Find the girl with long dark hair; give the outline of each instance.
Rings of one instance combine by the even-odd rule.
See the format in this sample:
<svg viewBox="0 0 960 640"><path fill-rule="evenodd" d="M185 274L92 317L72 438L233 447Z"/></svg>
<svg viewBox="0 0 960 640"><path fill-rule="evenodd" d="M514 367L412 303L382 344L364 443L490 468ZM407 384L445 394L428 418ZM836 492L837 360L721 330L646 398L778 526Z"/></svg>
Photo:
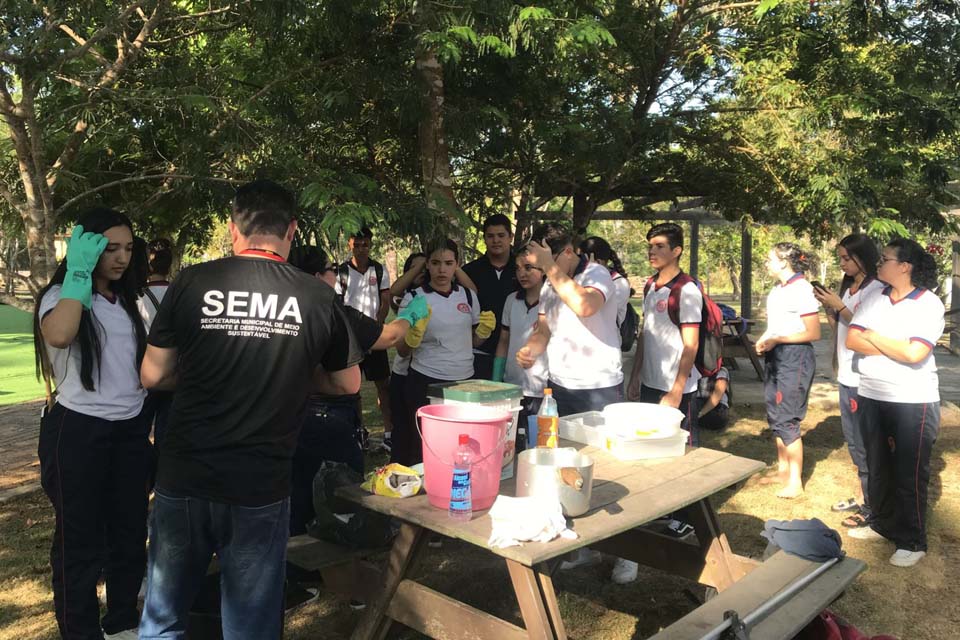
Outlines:
<svg viewBox="0 0 960 640"><path fill-rule="evenodd" d="M800 425L806 414L808 398L815 371L815 357L812 342L820 338L819 306L813 294L813 288L804 275L812 266L806 253L797 244L777 243L769 252L766 263L768 271L778 282L767 297L767 329L757 341L755 347L758 354L765 356L765 395L768 423L776 439L778 458L777 474L765 479L771 482L781 482L784 486L776 495L789 500L803 494L802 473L803 453Z"/></svg>
<svg viewBox="0 0 960 640"><path fill-rule="evenodd" d="M593 236L584 240L579 246L579 254L607 268L613 280L617 307L617 325L620 326L624 321L632 292L627 273L618 255L608 242L600 237Z"/></svg>
<svg viewBox="0 0 960 640"><path fill-rule="evenodd" d="M870 237L862 234L852 234L842 238L837 247L837 253L843 277L838 295L814 284L814 295L826 310L829 323L834 330L836 374L838 382L842 432L859 478L855 496L840 501L833 505L832 511L852 511L850 515L842 521L842 525L850 527L863 526L869 517L869 502L867 498L867 480L868 474L865 449L859 422L859 399L857 391L859 384L859 375L853 368L854 353L846 348L846 339L852 317L868 297L879 293L884 285L877 278L877 263L879 255L876 245Z"/></svg>
<svg viewBox="0 0 960 640"><path fill-rule="evenodd" d="M855 353L854 366L859 371L860 427L863 433L868 471L868 496L871 512L867 525L849 530L852 538L874 540L887 539L895 543L896 549L889 562L897 567L912 567L926 555L926 510L932 448L939 432L940 420L939 380L933 350L944 330L944 305L931 290L938 284L935 259L913 240L898 238L887 244L879 259L877 276L888 285L879 294L866 299L851 321L845 345Z"/></svg>
<svg viewBox="0 0 960 640"><path fill-rule="evenodd" d="M56 402L42 417L38 450L41 466L41 483L55 510L56 520L51 559L55 611L63 638L135 637L139 619L137 597L145 571L148 486L153 458L148 437L150 425L141 415L146 394L140 384L139 369L146 345L146 332L137 307L138 282L132 225L126 216L110 209L96 208L81 215L68 243L67 254L48 285L39 294L33 318L37 373L56 382ZM106 577L107 611L101 622L96 587L101 573Z"/></svg>

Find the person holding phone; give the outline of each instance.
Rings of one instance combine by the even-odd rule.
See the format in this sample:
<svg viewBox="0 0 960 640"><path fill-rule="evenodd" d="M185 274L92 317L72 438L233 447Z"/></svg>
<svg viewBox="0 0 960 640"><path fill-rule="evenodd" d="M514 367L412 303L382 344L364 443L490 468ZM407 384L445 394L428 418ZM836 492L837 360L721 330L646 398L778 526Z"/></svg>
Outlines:
<svg viewBox="0 0 960 640"><path fill-rule="evenodd" d="M838 294L830 292L817 282L813 282L815 296L827 312L827 319L834 331L835 344L834 359L839 392L842 431L852 460L857 469L858 481L854 496L841 500L832 506L834 512L852 512L842 522L843 526L854 527L863 526L868 521L870 514L867 486L868 480L867 460L860 419L858 388L859 384L859 373L853 369L854 352L847 348L846 341L851 320L864 301L882 291L884 284L877 279L877 263L879 259L879 251L871 238L862 234L852 234L842 238L837 247L837 254L843 277Z"/></svg>

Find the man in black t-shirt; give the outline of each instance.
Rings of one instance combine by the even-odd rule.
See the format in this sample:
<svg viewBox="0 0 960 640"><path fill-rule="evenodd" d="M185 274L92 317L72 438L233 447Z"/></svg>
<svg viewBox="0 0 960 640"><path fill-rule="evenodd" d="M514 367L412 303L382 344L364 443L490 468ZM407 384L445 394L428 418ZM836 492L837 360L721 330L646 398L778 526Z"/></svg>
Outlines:
<svg viewBox="0 0 960 640"><path fill-rule="evenodd" d="M283 593L291 482L291 461L297 441L300 414L309 393L354 394L361 384L358 363L362 357L333 290L285 262L296 227L294 196L274 182L256 181L238 189L229 226L235 256L185 269L166 294L153 324L140 375L146 388L176 388L166 436L161 448L150 534L147 594L139 632L141 638L153 638L185 627L187 616L213 553L217 554L222 575L222 622L225 638L279 638L282 627Z"/></svg>
<svg viewBox="0 0 960 640"><path fill-rule="evenodd" d="M507 297L517 290L516 265L511 249L513 239L512 226L509 218L502 214L496 214L487 218L482 225L487 252L476 260L464 265L463 270L476 284L481 311L492 311L498 320L497 325L490 337L474 350L474 377L478 379L493 379L494 367L494 357L501 330L500 320Z"/></svg>

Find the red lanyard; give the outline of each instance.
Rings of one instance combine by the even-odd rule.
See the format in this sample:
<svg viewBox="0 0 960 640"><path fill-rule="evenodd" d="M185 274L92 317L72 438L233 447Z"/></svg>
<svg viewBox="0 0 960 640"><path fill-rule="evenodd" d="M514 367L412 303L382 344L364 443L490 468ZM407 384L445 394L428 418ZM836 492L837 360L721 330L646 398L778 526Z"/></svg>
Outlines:
<svg viewBox="0 0 960 640"><path fill-rule="evenodd" d="M281 255L271 250L254 248L250 248L240 252L238 255L242 256L249 255L256 256L279 262L286 262L286 259Z"/></svg>

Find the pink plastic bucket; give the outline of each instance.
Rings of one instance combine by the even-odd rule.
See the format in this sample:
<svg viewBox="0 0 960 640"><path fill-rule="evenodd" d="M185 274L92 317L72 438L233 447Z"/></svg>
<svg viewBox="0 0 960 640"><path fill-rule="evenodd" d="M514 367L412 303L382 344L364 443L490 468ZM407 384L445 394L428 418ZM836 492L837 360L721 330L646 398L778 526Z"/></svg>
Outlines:
<svg viewBox="0 0 960 640"><path fill-rule="evenodd" d="M474 455L471 471L471 487L473 510L490 509L498 493L501 474L501 464L507 429L512 420L512 414L508 411L476 405L437 404L424 406L418 410L417 416L421 432L424 469L424 482L429 502L434 507L448 510L452 479L454 458L458 445L458 435L466 434L470 435L470 445Z"/></svg>

